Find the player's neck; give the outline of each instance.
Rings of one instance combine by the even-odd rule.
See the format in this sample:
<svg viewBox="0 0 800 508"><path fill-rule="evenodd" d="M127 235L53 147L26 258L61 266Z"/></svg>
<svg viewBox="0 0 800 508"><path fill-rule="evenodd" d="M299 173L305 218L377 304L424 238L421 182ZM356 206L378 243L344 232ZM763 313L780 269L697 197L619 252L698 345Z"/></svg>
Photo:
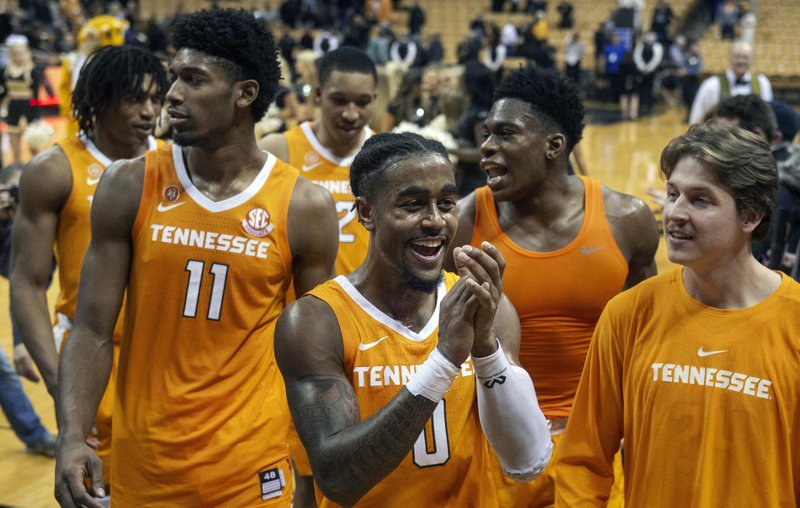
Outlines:
<svg viewBox="0 0 800 508"><path fill-rule="evenodd" d="M564 215L570 210L578 208L582 209L584 204L584 186L581 179L558 172L547 177L528 192L522 199L500 203L498 205L501 215L507 215L519 220L533 219L539 222L547 223L557 220L563 219Z"/></svg>
<svg viewBox="0 0 800 508"><path fill-rule="evenodd" d="M369 269L367 261L365 264L348 277L359 292L377 308L386 315L401 323L414 332L419 332L429 321L436 307L437 301L437 290L428 293L410 288L406 283L401 280L393 270L381 269Z"/></svg>
<svg viewBox="0 0 800 508"><path fill-rule="evenodd" d="M110 159L114 161L122 159L130 159L142 156L149 149L149 144L147 139L140 143L134 144L121 143L112 138L108 133L101 129L96 129L90 138L99 151Z"/></svg>
<svg viewBox="0 0 800 508"><path fill-rule="evenodd" d="M333 137L327 131L324 127L321 121L313 123L313 130L315 135L321 144L325 147L334 155L339 158L346 158L355 155L360 149L364 141L363 128L361 133L354 142L347 144L336 143Z"/></svg>
<svg viewBox="0 0 800 508"><path fill-rule="evenodd" d="M684 286L687 294L699 302L712 307L723 309L742 309L758 304L772 294L779 287L781 279L779 275L761 264L748 251L745 255L739 255L732 259L722 260L705 266L699 263L684 267L682 274Z"/></svg>

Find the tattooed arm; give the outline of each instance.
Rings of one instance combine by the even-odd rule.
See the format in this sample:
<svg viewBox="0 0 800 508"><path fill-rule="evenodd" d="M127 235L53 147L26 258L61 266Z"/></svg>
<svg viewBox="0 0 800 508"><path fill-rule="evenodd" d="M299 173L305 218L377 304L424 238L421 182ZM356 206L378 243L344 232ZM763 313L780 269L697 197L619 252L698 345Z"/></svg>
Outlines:
<svg viewBox="0 0 800 508"><path fill-rule="evenodd" d="M308 453L315 479L326 497L339 504L351 506L396 468L409 453L438 404L421 395L415 396L405 387L379 411L362 421L354 390L345 371L341 331L336 316L327 304L315 297L305 297L295 302L284 311L277 324L275 339L276 358L286 383L288 401L298 433ZM455 367L462 364L470 353L474 337L473 322L479 300L471 294L476 284L463 278L448 293L441 303L438 349Z"/></svg>
<svg viewBox="0 0 800 508"><path fill-rule="evenodd" d="M341 505L353 505L374 486L396 468L412 448L437 404L421 396L414 396L404 389L381 410L362 422L358 402L353 388L343 369L343 351L341 334L337 319L328 305L315 297L304 297L285 310L277 323L275 351L279 366L286 382L287 396L296 428L309 456L315 480L326 497Z"/></svg>

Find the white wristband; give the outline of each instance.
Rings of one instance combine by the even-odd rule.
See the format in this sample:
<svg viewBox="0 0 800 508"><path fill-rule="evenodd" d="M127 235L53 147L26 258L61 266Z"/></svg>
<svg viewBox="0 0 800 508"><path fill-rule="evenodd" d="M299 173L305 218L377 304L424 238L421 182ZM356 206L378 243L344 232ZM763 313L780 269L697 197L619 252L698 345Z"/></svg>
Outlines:
<svg viewBox="0 0 800 508"><path fill-rule="evenodd" d="M460 370L450 361L439 352L438 348L434 348L424 363L418 366L417 370L406 385L406 389L414 396L421 395L434 402L438 403L449 389Z"/></svg>
<svg viewBox="0 0 800 508"><path fill-rule="evenodd" d="M498 384L502 385L505 381L508 375L508 371L511 366L505 354L499 341L498 346L496 351L490 355L485 357L473 357L473 363L478 381L485 387L490 389Z"/></svg>

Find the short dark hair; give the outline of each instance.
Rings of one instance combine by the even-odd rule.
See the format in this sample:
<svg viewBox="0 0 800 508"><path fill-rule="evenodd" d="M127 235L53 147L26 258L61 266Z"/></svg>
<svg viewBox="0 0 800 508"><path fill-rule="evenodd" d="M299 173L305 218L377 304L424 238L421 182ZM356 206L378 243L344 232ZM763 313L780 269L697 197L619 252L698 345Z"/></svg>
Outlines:
<svg viewBox="0 0 800 508"><path fill-rule="evenodd" d="M553 128L562 131L567 141L567 154L581 140L584 126L584 107L577 87L572 80L566 78L556 70L525 67L513 71L501 81L495 90L494 101L506 98L518 99L528 103L534 115L545 122L551 123Z"/></svg>
<svg viewBox="0 0 800 508"><path fill-rule="evenodd" d="M352 46L343 46L326 53L321 57L317 61L318 76L320 85L324 85L334 71L338 71L348 73L359 73L372 75L375 85L378 81L376 66L373 61L364 51Z"/></svg>
<svg viewBox="0 0 800 508"><path fill-rule="evenodd" d="M668 179L679 161L686 157L691 157L712 170L720 182L732 192L738 213L748 210L758 213L765 213L763 218L752 234L752 240L761 241L767 237L772 213L776 200L778 185L778 172L769 144L757 135L738 126L716 125L710 122L692 126L686 134L672 139L662 153L660 161L661 176Z"/></svg>
<svg viewBox="0 0 800 508"><path fill-rule="evenodd" d="M277 56L277 50L273 37L262 22L258 21L251 12L239 9L215 9L210 11L205 10L182 16L172 26L172 42L176 50L184 48L193 49L218 59L231 81L254 80L259 84L259 93L252 105L251 110L254 120L260 120L273 100L278 88L280 77L280 68Z"/></svg>
<svg viewBox="0 0 800 508"><path fill-rule="evenodd" d="M728 97L722 100L717 107L713 116L723 118L738 119L738 126L748 131L753 132L755 128L760 128L768 138L768 142L772 142L778 129L777 120L774 112L770 105L757 95L752 94L750 95L741 95Z"/></svg>
<svg viewBox="0 0 800 508"><path fill-rule="evenodd" d="M359 152L355 157L350 168L350 181L352 193L357 197L362 197L369 201L373 199L377 190L385 180L390 169L399 162L423 155L437 155L449 162L448 152L442 144L413 133L380 133L367 139Z"/></svg>
<svg viewBox="0 0 800 508"><path fill-rule="evenodd" d="M129 97L140 97L143 93L142 87L146 76L152 76L152 86L156 86L157 95L163 99L168 89L168 82L162 63L150 52L140 47L126 45L122 46L107 46L93 53L82 67L72 95L72 111L80 130L88 135L93 132L97 116L111 107L120 104L123 99Z"/></svg>

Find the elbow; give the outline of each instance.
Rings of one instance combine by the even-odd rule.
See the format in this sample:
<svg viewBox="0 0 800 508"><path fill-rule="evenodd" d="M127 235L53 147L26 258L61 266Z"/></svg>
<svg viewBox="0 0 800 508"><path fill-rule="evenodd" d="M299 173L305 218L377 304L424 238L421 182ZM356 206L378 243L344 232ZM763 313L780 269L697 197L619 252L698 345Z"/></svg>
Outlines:
<svg viewBox="0 0 800 508"><path fill-rule="evenodd" d="M332 474L326 476L319 474L315 471L314 474L314 480L317 485L325 497L337 505L345 507L355 505L363 496L367 492L354 492L345 485L346 482Z"/></svg>
<svg viewBox="0 0 800 508"><path fill-rule="evenodd" d="M540 456L535 459L532 463L527 466L520 468L516 468L503 466L503 471L506 476L517 482L529 482L540 476L548 465L552 456L553 446L552 441L548 440L547 445Z"/></svg>

